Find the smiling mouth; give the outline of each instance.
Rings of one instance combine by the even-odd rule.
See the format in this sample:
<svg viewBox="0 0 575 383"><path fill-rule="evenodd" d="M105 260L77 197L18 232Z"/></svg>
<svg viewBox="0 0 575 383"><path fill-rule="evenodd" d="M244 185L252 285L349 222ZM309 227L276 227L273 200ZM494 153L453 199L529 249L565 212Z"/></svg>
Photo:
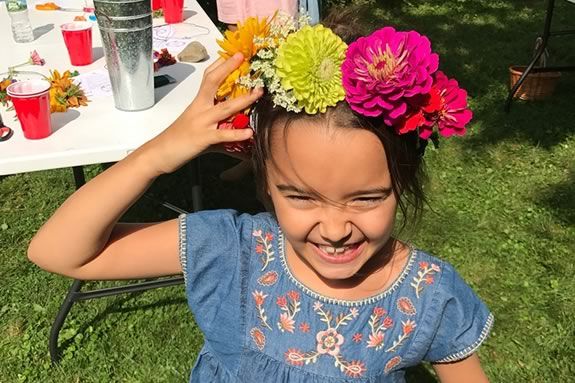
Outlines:
<svg viewBox="0 0 575 383"><path fill-rule="evenodd" d="M358 257L364 247L365 241L360 241L354 243L343 246L337 247L315 243L312 242L315 251L321 258L330 263L346 263L352 261Z"/></svg>

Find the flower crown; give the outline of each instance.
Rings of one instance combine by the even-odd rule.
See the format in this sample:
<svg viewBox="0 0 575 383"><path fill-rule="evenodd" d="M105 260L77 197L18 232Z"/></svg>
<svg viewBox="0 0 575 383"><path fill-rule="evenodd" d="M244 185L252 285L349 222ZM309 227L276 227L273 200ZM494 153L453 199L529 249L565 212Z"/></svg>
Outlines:
<svg viewBox="0 0 575 383"><path fill-rule="evenodd" d="M289 111L312 114L323 113L330 107L345 99L352 110L364 116L382 118L385 124L400 134L416 131L419 137L424 140L436 138L438 134L445 137L465 134L465 127L472 117L472 113L467 106L467 92L459 87L456 80L447 78L443 72L438 71L439 56L432 51L429 39L415 31L403 32L390 27L385 27L354 41L349 46L331 30L320 24L313 26L309 25L309 18L304 15L297 20L280 13L269 19L248 18L244 23L239 23L236 31L225 31L224 39L217 42L223 50L220 55L227 59L237 52L242 52L245 61L225 79L217 91L216 99L220 101L246 94L255 87L265 87L270 94L274 105L282 107ZM220 123L219 129L241 129L249 126L249 110ZM228 151L249 151L250 142L228 144Z"/></svg>

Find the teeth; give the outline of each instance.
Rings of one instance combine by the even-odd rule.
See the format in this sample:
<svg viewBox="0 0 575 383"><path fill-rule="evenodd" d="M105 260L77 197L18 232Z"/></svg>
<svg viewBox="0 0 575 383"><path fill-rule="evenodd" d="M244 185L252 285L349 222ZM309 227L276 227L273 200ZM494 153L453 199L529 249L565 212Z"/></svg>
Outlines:
<svg viewBox="0 0 575 383"><path fill-rule="evenodd" d="M340 254L346 251L348 247L339 247L337 248L329 246L320 245L319 247L324 251L327 253L332 254Z"/></svg>

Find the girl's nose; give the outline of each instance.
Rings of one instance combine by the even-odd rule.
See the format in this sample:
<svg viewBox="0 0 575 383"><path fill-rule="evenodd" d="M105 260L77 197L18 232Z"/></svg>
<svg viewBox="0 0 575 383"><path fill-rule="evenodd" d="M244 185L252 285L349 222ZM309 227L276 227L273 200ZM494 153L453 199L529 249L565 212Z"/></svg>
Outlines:
<svg viewBox="0 0 575 383"><path fill-rule="evenodd" d="M341 208L335 207L328 207L324 213L320 222L319 223L319 233L322 239L332 244L337 244L344 243L351 237L352 231L352 223L349 221L347 216Z"/></svg>

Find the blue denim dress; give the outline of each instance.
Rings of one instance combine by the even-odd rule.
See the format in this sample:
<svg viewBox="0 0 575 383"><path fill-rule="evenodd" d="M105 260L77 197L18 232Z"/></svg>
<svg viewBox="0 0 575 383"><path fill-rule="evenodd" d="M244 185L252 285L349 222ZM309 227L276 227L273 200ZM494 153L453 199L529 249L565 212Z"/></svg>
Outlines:
<svg viewBox="0 0 575 383"><path fill-rule="evenodd" d="M291 274L285 259L283 234L272 215L264 213L253 216L229 210L218 210L180 216L180 252L189 305L206 340L191 374L190 382L387 382L391 383L404 382L404 369L422 362L445 363L460 360L472 354L487 337L493 323L493 317L484 304L449 264L418 250L413 249L402 273L387 290L373 297L354 301L331 299L308 289Z"/></svg>

